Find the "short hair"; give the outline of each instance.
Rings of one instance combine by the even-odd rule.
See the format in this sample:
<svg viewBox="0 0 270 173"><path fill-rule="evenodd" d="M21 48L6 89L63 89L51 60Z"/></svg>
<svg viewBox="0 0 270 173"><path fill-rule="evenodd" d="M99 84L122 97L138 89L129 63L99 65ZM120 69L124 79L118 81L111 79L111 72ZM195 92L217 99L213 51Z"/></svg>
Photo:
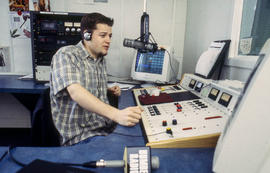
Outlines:
<svg viewBox="0 0 270 173"><path fill-rule="evenodd" d="M98 27L95 26L98 24L106 24L112 27L114 22L115 21L111 18L105 16L99 13L90 13L82 17L81 22L81 30L82 34L85 30L91 31L91 32Z"/></svg>

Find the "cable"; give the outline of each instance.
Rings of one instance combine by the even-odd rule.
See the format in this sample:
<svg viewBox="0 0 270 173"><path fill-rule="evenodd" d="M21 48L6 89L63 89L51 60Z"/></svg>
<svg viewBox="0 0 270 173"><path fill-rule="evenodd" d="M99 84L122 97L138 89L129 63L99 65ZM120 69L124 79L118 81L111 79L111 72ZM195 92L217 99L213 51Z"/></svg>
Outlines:
<svg viewBox="0 0 270 173"><path fill-rule="evenodd" d="M66 166L80 166L90 168L95 168L99 165L96 164L100 161L88 161L90 162L85 162L81 164L79 163L67 163L55 162L53 163L60 164ZM23 163L19 161L12 155L12 151L15 147L14 146L10 146L7 152L5 153L9 153L8 154L13 162L22 167L24 167L28 164ZM2 155L1 160L3 157Z"/></svg>
<svg viewBox="0 0 270 173"><path fill-rule="evenodd" d="M144 137L142 135L138 136L140 135L130 135L116 132L113 132L113 134L121 135L125 136L136 137ZM155 133L147 136L153 136L158 135L163 133L167 133L165 132L158 132L160 133Z"/></svg>
<svg viewBox="0 0 270 173"><path fill-rule="evenodd" d="M211 86L211 84L209 82L208 84L202 87L201 90L209 86Z"/></svg>
<svg viewBox="0 0 270 173"><path fill-rule="evenodd" d="M156 133L149 135L147 136L153 136L161 134L166 133L165 131L163 132Z"/></svg>
<svg viewBox="0 0 270 173"><path fill-rule="evenodd" d="M169 57L170 66L175 76L177 76L177 75L172 66L172 64L171 60L172 62L171 58L172 58L168 50L167 49L163 49L168 53Z"/></svg>
<svg viewBox="0 0 270 173"><path fill-rule="evenodd" d="M3 155L1 156L0 161L1 162L6 155L7 155L8 151L5 151Z"/></svg>
<svg viewBox="0 0 270 173"><path fill-rule="evenodd" d="M122 135L123 136L136 137L142 137L142 135L131 135L117 132L113 132L112 134Z"/></svg>
<svg viewBox="0 0 270 173"><path fill-rule="evenodd" d="M13 148L14 150L15 146L10 146L8 149L8 154L13 162L14 162L18 165L22 167L25 167L27 165L23 163L18 161L18 160L14 158L11 152Z"/></svg>
<svg viewBox="0 0 270 173"><path fill-rule="evenodd" d="M168 50L164 48L161 48L161 50L165 50L169 57L169 63L172 70L175 76L175 80L177 75L172 65L172 58ZM168 82L164 82L157 80L156 79L155 83L158 83L162 85L169 84L173 84L169 82L173 81L172 80ZM177 84L177 82L174 82L174 84Z"/></svg>
<svg viewBox="0 0 270 173"><path fill-rule="evenodd" d="M151 35L150 39L153 39L153 41L151 40L153 43L157 44L157 43L154 38L152 34L149 32L150 37Z"/></svg>

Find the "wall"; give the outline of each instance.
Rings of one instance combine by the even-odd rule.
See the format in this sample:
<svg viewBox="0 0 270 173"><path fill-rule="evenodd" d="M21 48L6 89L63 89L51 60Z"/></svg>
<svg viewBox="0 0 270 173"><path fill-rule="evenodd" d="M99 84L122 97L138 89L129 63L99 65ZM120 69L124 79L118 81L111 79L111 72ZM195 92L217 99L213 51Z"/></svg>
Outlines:
<svg viewBox="0 0 270 173"><path fill-rule="evenodd" d="M108 68L108 73L111 75L121 77L129 77L132 63L135 53L134 49L127 48L122 46L124 38L137 39L140 35L140 19L143 13L143 0L138 1L130 0L120 0L108 1L108 3L94 3L90 4L80 3L76 3L82 1L65 0L65 10L71 12L100 12L115 19L115 22L113 28L113 34L111 47L107 56ZM180 62L180 68L182 63L186 15L186 0L147 0L147 12L150 17L150 23L149 30L158 44L163 45L170 46L172 51L171 55L176 65L174 68L177 73L178 71L178 62ZM164 9L166 9L167 13L164 13Z"/></svg>
<svg viewBox="0 0 270 173"><path fill-rule="evenodd" d="M143 0L110 0L106 3L93 3L96 1L84 0L51 0L51 11L82 12L88 13L93 12L100 12L107 16L114 18L115 22L113 28L113 34L111 46L107 56L108 68L108 74L120 77L129 77L132 63L135 53L134 49L123 47L123 42L124 38L137 39L140 35L140 19L143 12ZM171 55L174 63L174 71L178 72L178 65L182 66L184 42L186 17L186 12L187 0L147 0L147 12L150 17L150 31L154 37L155 41L160 45L171 46ZM0 13L1 15L1 23L5 23L4 34L0 33L0 38L4 40L3 44L10 46L9 28L8 5L8 0L1 1ZM27 61L31 61L31 57L28 57ZM27 69L26 71L31 71L31 69ZM181 76L181 74L177 76Z"/></svg>
<svg viewBox="0 0 270 173"><path fill-rule="evenodd" d="M1 1L0 4L0 22L2 26L9 26L8 20L7 20L9 17L8 13L9 13L8 5L8 1ZM0 40L1 40L0 45L3 46L8 46L10 45L9 34L9 28L7 27L1 27Z"/></svg>
<svg viewBox="0 0 270 173"><path fill-rule="evenodd" d="M167 45L171 46L172 55L174 62L174 69L178 72L177 77L179 80L183 73L193 73L198 59L202 52L207 49L211 41L231 38L232 21L234 5L234 0L169 0L147 0L148 4L147 11L150 16L150 31L153 35L156 41L161 45ZM143 0L108 0L108 3L95 3L89 0L51 0L51 7L52 11L87 12L97 11L114 18L115 22L113 29L113 40L107 57L108 61L108 70L109 74L120 77L126 77L130 76L130 71L133 58L135 53L134 49L123 47L122 44L124 38L134 39L139 37L140 22L140 18L143 12ZM237 59L230 58L226 60L226 64L223 70L222 78L235 79L245 81L254 63L242 66L243 62L239 63ZM0 38L1 40L0 45L10 46L11 42L9 38L8 1L0 1L0 12L1 16L0 21L5 27L1 28ZM28 57L27 61L31 61L31 57ZM179 62L179 71L178 69Z"/></svg>
<svg viewBox="0 0 270 173"><path fill-rule="evenodd" d="M8 1L0 1L0 22L2 26L0 30L0 46L4 46L4 47L8 46L9 47L11 43L10 44L9 29L9 14ZM4 27L5 26L7 27Z"/></svg>
<svg viewBox="0 0 270 173"><path fill-rule="evenodd" d="M232 25L233 20L234 8L235 0L228 0L224 1L220 0L189 0L187 5L186 34L184 45L184 53L182 73L194 73L195 67L198 59L202 52L207 49L211 41L225 39L231 39ZM245 82L247 79L256 62L253 57L246 57L242 58L234 57L229 57L225 59L225 64L222 71L221 79L226 79L239 80Z"/></svg>
<svg viewBox="0 0 270 173"><path fill-rule="evenodd" d="M186 33L184 45L183 73L194 73L195 68L197 61L200 56L208 47L212 41L218 40L229 39L231 38L231 34L232 20L233 14L234 0L189 0L187 6Z"/></svg>

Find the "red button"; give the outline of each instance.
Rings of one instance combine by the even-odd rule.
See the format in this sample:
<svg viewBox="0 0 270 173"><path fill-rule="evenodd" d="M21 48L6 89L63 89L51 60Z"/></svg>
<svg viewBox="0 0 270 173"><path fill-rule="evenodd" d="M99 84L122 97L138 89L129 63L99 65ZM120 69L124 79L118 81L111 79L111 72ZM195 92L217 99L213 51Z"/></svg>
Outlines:
<svg viewBox="0 0 270 173"><path fill-rule="evenodd" d="M162 121L162 126L167 126L167 121L165 120Z"/></svg>

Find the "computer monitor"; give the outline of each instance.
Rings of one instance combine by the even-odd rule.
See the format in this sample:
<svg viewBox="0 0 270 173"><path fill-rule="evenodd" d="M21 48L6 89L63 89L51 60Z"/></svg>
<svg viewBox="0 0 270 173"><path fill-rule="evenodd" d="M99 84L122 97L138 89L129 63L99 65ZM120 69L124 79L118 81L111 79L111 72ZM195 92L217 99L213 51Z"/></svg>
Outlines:
<svg viewBox="0 0 270 173"><path fill-rule="evenodd" d="M270 86L270 80L269 76L270 72L270 38L265 44L262 50L255 66L249 77L236 107L225 127L224 130L219 138L215 152L213 164L213 171L219 173L236 173L243 172L248 173L259 172L261 173L270 171L270 159L269 155L270 149L270 124L269 126L270 119L269 102L270 94L269 90Z"/></svg>
<svg viewBox="0 0 270 173"><path fill-rule="evenodd" d="M163 83L170 82L172 78L172 63L169 54L169 48L166 48L166 50L162 49L160 49L154 52L143 52L139 50L136 52L134 60L132 65L131 72L131 78L135 80L151 82L158 83Z"/></svg>

